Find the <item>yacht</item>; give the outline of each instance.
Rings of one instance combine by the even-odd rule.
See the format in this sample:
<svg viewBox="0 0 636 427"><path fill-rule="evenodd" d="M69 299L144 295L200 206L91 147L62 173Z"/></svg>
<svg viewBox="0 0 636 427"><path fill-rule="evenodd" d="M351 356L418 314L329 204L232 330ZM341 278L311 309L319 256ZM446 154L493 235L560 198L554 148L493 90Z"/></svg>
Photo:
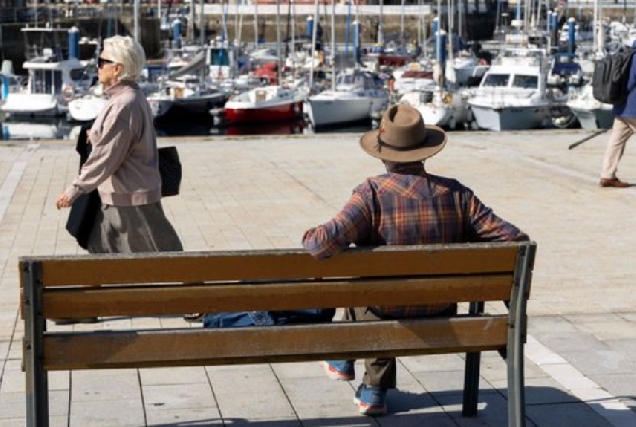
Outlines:
<svg viewBox="0 0 636 427"><path fill-rule="evenodd" d="M387 108L389 101L389 92L383 88L383 84L377 75L362 70L346 70L337 76L335 87L309 97L305 104L311 122L314 128L337 124L351 123L371 119L378 116Z"/></svg>
<svg viewBox="0 0 636 427"><path fill-rule="evenodd" d="M477 126L482 129L497 131L540 128L551 123L551 109L565 106L566 96L558 89L548 89L546 84L548 65L545 50L537 48L505 48L486 72L474 95L468 101L473 113Z"/></svg>
<svg viewBox="0 0 636 427"><path fill-rule="evenodd" d="M66 51L59 47L59 44L54 44L50 47L40 47L36 45L30 45L27 39L27 47L35 48L34 52L27 50L27 60L22 64L27 73L27 84L19 90L8 93L4 103L0 108L6 117L47 117L64 116L68 111L68 104L72 99L85 93L88 89L97 79L96 70L89 66L70 54L70 48ZM67 29L51 28L22 28L25 35L36 32L56 36L60 33L69 33Z"/></svg>

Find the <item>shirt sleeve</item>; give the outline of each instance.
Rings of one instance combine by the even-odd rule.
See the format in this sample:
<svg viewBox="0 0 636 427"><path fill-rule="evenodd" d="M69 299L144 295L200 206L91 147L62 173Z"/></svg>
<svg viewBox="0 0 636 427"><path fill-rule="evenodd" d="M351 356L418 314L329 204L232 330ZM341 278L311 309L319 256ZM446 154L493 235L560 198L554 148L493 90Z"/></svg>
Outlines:
<svg viewBox="0 0 636 427"><path fill-rule="evenodd" d="M81 169L79 174L65 192L68 197L73 201L82 193L88 193L96 188L116 171L125 159L131 145L131 140L128 121L124 118L127 114L126 109L115 112L106 110L101 133L91 132L91 153Z"/></svg>
<svg viewBox="0 0 636 427"><path fill-rule="evenodd" d="M302 245L310 254L317 258L322 259L330 257L335 254L342 251L354 243L366 240L367 234L371 228L371 212L369 206L365 201L359 186L353 193L349 200L343 208L334 218L322 225L310 229L305 232L302 239Z"/></svg>
<svg viewBox="0 0 636 427"><path fill-rule="evenodd" d="M528 235L512 224L504 220L495 214L492 209L483 204L481 201L470 189L466 188L466 199L470 219L471 229L473 235L471 240L476 241L525 241L529 240Z"/></svg>

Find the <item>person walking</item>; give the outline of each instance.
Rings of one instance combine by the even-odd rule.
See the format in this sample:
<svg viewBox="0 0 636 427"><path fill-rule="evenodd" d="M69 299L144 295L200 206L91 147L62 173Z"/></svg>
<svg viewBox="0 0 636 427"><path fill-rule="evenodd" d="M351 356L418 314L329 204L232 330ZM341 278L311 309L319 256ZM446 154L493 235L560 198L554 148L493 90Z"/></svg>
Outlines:
<svg viewBox="0 0 636 427"><path fill-rule="evenodd" d="M97 61L99 79L109 100L87 133L87 139L91 147L90 154L82 166L78 175L72 182L56 199L56 209L69 208L81 194L88 193L97 188L102 204L88 239L87 250L91 253L124 253L170 251L183 251L183 246L175 230L165 215L161 203L161 183L157 145L152 112L145 96L136 82L145 64L145 54L141 45L131 37L116 36L104 39L104 47Z"/></svg>
<svg viewBox="0 0 636 427"><path fill-rule="evenodd" d="M636 132L636 61L632 60L627 86L627 96L623 103L614 105L612 110L614 115L614 119L609 139L604 156L603 161L600 179L600 187L626 188L633 185L621 180L616 175L619 163L624 153L628 139ZM636 42L634 42L632 48L636 48Z"/></svg>
<svg viewBox="0 0 636 427"><path fill-rule="evenodd" d="M528 240L528 236L515 226L499 217L478 199L471 189L454 179L430 174L424 169L424 161L441 151L447 142L447 135L440 127L425 125L419 111L405 104L397 104L385 112L378 130L367 132L360 140L362 151L384 162L387 173L368 178L354 189L352 195L342 210L328 222L305 231L302 240L303 247L316 258L322 259L331 257L351 246L410 245L489 241L517 241ZM396 358L376 358L365 360L365 372L354 398L362 415L381 415L387 411L386 391L396 387ZM456 306L443 304L421 306L344 308L343 320L354 321L439 316L447 315L456 311ZM349 381L355 379L354 360L325 362L326 374L332 379Z"/></svg>

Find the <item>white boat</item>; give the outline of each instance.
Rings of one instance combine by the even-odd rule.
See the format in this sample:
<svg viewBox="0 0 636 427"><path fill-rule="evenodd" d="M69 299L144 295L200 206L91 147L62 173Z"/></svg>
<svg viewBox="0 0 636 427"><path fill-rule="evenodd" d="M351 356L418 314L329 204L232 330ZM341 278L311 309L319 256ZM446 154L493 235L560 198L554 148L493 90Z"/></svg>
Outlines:
<svg viewBox="0 0 636 427"><path fill-rule="evenodd" d="M4 103L0 109L6 116L40 117L64 116L68 111L68 103L75 97L85 93L94 81L95 73L90 71L79 59L72 57L65 57L60 49L49 47L36 52L23 63L23 67L27 72L27 85L20 91L9 93ZM31 33L35 30L51 33L61 32L68 33L65 29L41 28L23 28L22 31L26 34Z"/></svg>
<svg viewBox="0 0 636 427"><path fill-rule="evenodd" d="M490 66L485 61L480 59L471 52L464 50L458 52L456 56L446 62L445 67L445 78L447 82L457 86L477 86Z"/></svg>
<svg viewBox="0 0 636 427"><path fill-rule="evenodd" d="M68 114L67 116L69 120L79 122L89 122L95 120L108 101L107 97L103 93L102 85L97 85L90 89L88 94L72 99L68 104Z"/></svg>
<svg viewBox="0 0 636 427"><path fill-rule="evenodd" d="M496 131L507 130L540 128L550 124L552 119L551 112L552 107L564 106L566 99L564 95L556 89L547 90L546 82L548 69L546 56L544 50L535 48L514 48L505 50L495 60L484 76L474 95L467 101L473 113L478 128Z"/></svg>
<svg viewBox="0 0 636 427"><path fill-rule="evenodd" d="M567 106L578 119L583 129L607 129L612 127L614 117L611 104L602 103L594 98L592 92L592 85L588 83L582 87L579 91L570 91Z"/></svg>
<svg viewBox="0 0 636 427"><path fill-rule="evenodd" d="M358 70L348 70L338 74L335 89L325 91L309 97L306 103L307 112L314 128L336 124L351 123L371 119L378 116L387 108L389 101L389 92L384 88L381 80L375 74Z"/></svg>
<svg viewBox="0 0 636 427"><path fill-rule="evenodd" d="M466 89L454 91L442 90L437 86L427 90L412 91L402 95L398 102L407 104L418 110L422 116L425 123L435 125L453 130L459 125L463 126L465 129L470 128L473 120L472 112L467 103L470 93L470 89Z"/></svg>
<svg viewBox="0 0 636 427"><path fill-rule="evenodd" d="M412 91L425 90L435 87L436 85L434 78L433 63L426 59L421 61L408 63L408 64L393 71L392 75L394 79L392 91L399 96Z"/></svg>

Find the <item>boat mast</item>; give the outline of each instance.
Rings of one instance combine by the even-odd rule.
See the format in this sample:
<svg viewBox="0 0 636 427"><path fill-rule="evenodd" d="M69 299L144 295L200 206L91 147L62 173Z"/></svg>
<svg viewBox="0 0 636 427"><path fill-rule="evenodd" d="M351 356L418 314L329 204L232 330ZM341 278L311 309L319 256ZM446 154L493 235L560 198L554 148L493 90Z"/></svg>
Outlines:
<svg viewBox="0 0 636 427"><path fill-rule="evenodd" d="M312 35L310 65L309 83L309 87L310 93L313 89L313 78L315 55L315 51L317 31L317 24L319 8L319 0L315 0L315 6L313 22L312 29Z"/></svg>
<svg viewBox="0 0 636 427"><path fill-rule="evenodd" d="M239 0L235 0L235 6L234 25L235 25L234 29L234 33L235 39L233 45L236 46L238 45L238 40L240 39L239 24Z"/></svg>
<svg viewBox="0 0 636 427"><path fill-rule="evenodd" d="M194 11L194 0L190 0L189 9L188 27L187 32L187 39L190 44L192 44L194 40L194 18L195 20Z"/></svg>
<svg viewBox="0 0 636 427"><path fill-rule="evenodd" d="M278 64L277 69L278 69L277 74L277 79L278 85L281 85L282 79L282 68L281 47L280 24L280 0L276 0L276 26L277 32L276 30L277 42L277 54L278 58L277 63Z"/></svg>
<svg viewBox="0 0 636 427"><path fill-rule="evenodd" d="M254 10L254 48L255 50L258 46L258 1L254 1L256 2L253 2Z"/></svg>
<svg viewBox="0 0 636 427"><path fill-rule="evenodd" d="M157 0L157 15L159 22L159 29L160 39L161 39L162 21L163 23L162 15L162 11L161 7L162 3L162 0Z"/></svg>
<svg viewBox="0 0 636 427"><path fill-rule="evenodd" d="M296 57L295 34L295 17L296 13L295 6L295 0L290 0L291 16L292 16L291 23L291 32L292 60L292 64L294 77L296 77Z"/></svg>
<svg viewBox="0 0 636 427"><path fill-rule="evenodd" d="M405 47L406 43L405 42L405 35L404 31L405 21L405 0L401 0L401 9L400 30L400 38L402 47Z"/></svg>
<svg viewBox="0 0 636 427"><path fill-rule="evenodd" d="M382 46L384 45L383 26L383 12L384 0L379 0L380 5L379 12L378 32L377 39L377 43L381 45Z"/></svg>
<svg viewBox="0 0 636 427"><path fill-rule="evenodd" d="M205 23L204 8L204 0L200 0L199 20L200 34L200 45L205 47L206 43Z"/></svg>
<svg viewBox="0 0 636 427"><path fill-rule="evenodd" d="M332 40L331 41L332 48L331 49L331 57L332 79L332 90L336 91L335 90L336 86L336 52L335 29L335 4L336 4L335 0L332 0L331 28L331 36Z"/></svg>
<svg viewBox="0 0 636 427"><path fill-rule="evenodd" d="M135 41L139 42L139 12L140 4L139 0L134 0L133 12L134 16L134 27L133 34Z"/></svg>

